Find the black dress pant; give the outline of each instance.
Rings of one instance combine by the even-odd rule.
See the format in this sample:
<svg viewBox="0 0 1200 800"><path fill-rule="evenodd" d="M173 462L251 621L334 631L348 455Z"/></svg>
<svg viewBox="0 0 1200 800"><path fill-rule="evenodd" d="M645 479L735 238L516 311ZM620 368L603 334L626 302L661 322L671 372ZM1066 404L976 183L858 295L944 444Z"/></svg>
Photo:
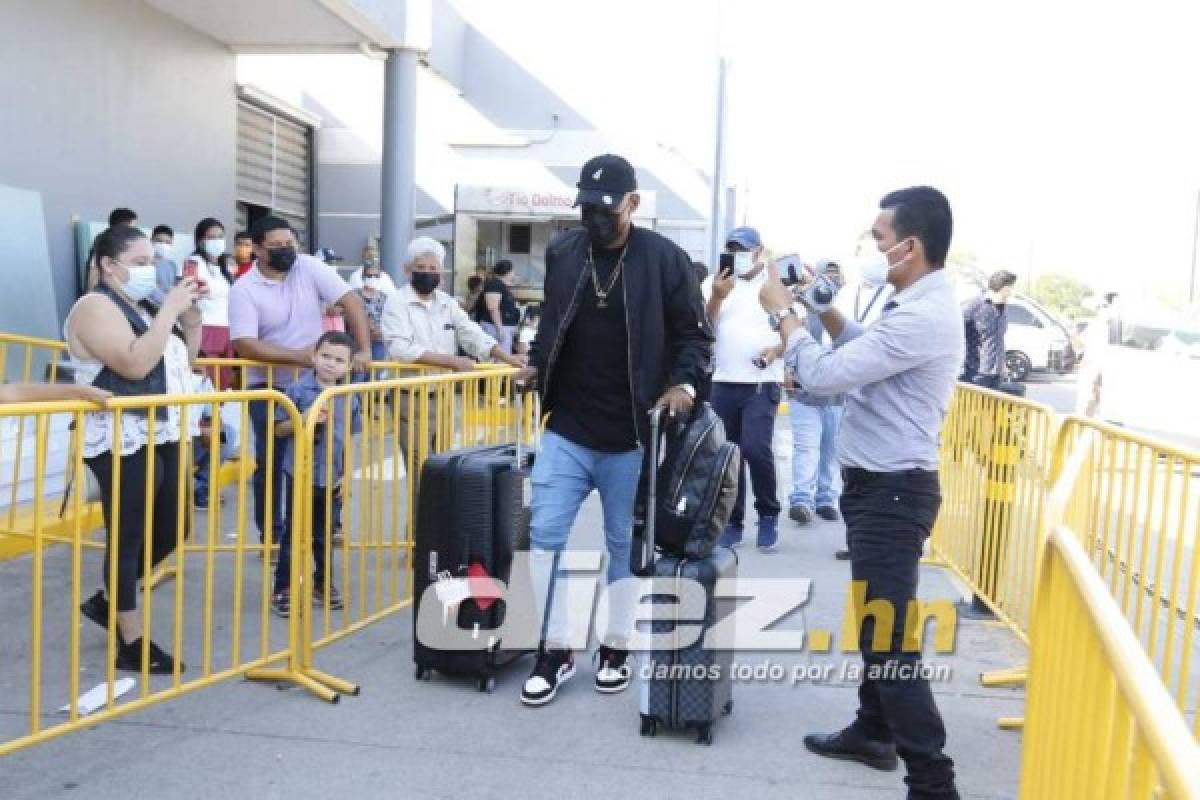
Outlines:
<svg viewBox="0 0 1200 800"><path fill-rule="evenodd" d="M840 505L847 528L853 580L866 582L866 601L885 599L894 611L894 625L886 652L872 649L875 621L871 615L863 621L860 644L864 667L859 693L860 706L853 727L871 740L894 742L899 756L906 762L911 798L955 798L953 761L942 752L947 735L927 680L920 675L920 652L904 652L902 644L909 601L916 598L920 560L925 539L929 536L942 500L937 473L921 470L886 473L874 473L846 468Z"/></svg>

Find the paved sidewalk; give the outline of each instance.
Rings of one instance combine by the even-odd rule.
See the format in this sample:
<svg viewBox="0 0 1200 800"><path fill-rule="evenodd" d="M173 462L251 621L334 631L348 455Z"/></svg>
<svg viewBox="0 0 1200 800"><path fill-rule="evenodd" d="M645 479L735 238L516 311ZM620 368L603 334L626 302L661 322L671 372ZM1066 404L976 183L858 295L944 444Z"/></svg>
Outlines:
<svg viewBox="0 0 1200 800"><path fill-rule="evenodd" d="M548 708L522 708L517 695L530 663L527 659L501 675L494 695L479 694L468 682L439 677L426 684L413 680L410 613L405 611L318 654L318 667L362 684L363 694L329 706L300 691L235 680L6 758L0 766L0 797L10 800L83 797L95 800L141 798L322 798L339 797L470 798L657 797L837 798L843 800L904 797L901 775L810 756L800 742L804 732L836 729L851 719L856 701L854 685L837 679L841 664L855 656L772 653L739 655L741 664L777 663L789 674L795 665L833 663L834 678L828 683L742 682L735 687L735 711L714 728L714 745L702 748L688 735L663 733L650 740L638 736L637 688L611 698L592 691L590 658L581 657L579 672ZM979 687L978 672L1021 663L1024 649L1006 630L993 624L962 620L954 655L929 657L932 662L949 666L953 676L933 687L949 732L948 752L956 761L965 798L1015 798L1021 736L996 729L996 717L1022 713L1021 691ZM841 632L849 567L831 556L844 537L841 524L821 522L802 530L785 520L779 551L765 556L749 546L740 549L742 577L808 577L813 583L809 604L781 624ZM593 496L577 522L574 546L600 548L599 504ZM939 568L922 568L922 597L958 599L962 592ZM0 699L0 717L11 715L18 702L10 696Z"/></svg>

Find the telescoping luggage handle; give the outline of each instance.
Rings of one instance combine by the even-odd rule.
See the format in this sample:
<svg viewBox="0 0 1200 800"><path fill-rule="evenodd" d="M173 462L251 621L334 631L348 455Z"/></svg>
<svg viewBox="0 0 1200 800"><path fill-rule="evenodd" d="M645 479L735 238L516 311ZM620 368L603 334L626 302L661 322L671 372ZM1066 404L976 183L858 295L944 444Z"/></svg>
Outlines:
<svg viewBox="0 0 1200 800"><path fill-rule="evenodd" d="M525 393L520 386L514 383L514 393L516 400L517 421L516 426L515 466L519 471L524 465L524 437L525 433L524 426L525 421L524 400ZM540 444L541 420L541 402L539 393L534 390L529 393L533 395L534 413L533 427L534 435L533 449L536 452Z"/></svg>
<svg viewBox="0 0 1200 800"><path fill-rule="evenodd" d="M647 569L654 561L657 514L657 472L659 464L660 433L662 416L665 412L664 407L656 407L650 411L650 431L648 485L643 540L643 558L640 564Z"/></svg>

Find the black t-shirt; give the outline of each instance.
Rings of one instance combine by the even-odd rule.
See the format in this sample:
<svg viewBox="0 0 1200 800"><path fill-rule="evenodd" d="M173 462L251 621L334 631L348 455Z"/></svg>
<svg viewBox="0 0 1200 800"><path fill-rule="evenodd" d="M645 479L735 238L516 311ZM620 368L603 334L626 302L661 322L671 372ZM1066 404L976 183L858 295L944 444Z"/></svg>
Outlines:
<svg viewBox="0 0 1200 800"><path fill-rule="evenodd" d="M624 277L623 272L608 293L604 308L600 307L592 280L588 279L577 312L566 333L553 378L554 409L549 422L550 430L579 445L603 452L626 452L638 446L634 422L624 296ZM598 250L594 254L596 270L601 287L607 287L616 267L620 249Z"/></svg>
<svg viewBox="0 0 1200 800"><path fill-rule="evenodd" d="M500 310L502 323L506 326L517 326L520 321L520 313L511 290L503 281L495 277L486 280L476 304L474 317L477 322L493 322L488 310L486 295L490 293L501 294Z"/></svg>

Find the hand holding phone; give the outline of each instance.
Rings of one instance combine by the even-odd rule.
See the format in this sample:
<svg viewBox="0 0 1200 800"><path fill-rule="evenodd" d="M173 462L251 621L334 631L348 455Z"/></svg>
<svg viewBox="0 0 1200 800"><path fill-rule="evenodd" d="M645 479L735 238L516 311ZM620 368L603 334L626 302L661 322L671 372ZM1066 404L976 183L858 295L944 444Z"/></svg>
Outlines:
<svg viewBox="0 0 1200 800"><path fill-rule="evenodd" d="M719 257L718 273L713 278L712 290L713 296L723 299L729 295L735 285L733 254L729 253L722 253Z"/></svg>
<svg viewBox="0 0 1200 800"><path fill-rule="evenodd" d="M810 284L815 277L813 269L808 265L796 254L787 254L776 259L775 264L782 282L785 286L805 288Z"/></svg>
<svg viewBox="0 0 1200 800"><path fill-rule="evenodd" d="M208 283L199 276L199 266L194 258L190 258L183 263L182 276L185 280L190 279L195 280L198 293L202 296L208 295Z"/></svg>

